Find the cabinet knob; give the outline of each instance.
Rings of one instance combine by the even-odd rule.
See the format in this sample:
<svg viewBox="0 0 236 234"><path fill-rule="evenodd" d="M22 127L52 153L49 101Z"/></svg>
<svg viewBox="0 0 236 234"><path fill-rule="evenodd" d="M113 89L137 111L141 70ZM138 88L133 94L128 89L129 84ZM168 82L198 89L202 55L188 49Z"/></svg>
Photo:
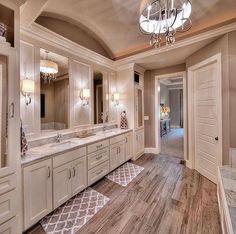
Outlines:
<svg viewBox="0 0 236 234"><path fill-rule="evenodd" d="M218 141L219 139L218 135L217 137L216 135L215 140Z"/></svg>

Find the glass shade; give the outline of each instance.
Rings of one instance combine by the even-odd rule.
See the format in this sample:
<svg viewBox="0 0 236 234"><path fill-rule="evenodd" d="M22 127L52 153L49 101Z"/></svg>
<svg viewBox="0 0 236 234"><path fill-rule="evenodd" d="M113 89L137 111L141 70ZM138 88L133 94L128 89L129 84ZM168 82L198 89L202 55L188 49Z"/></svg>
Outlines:
<svg viewBox="0 0 236 234"><path fill-rule="evenodd" d="M34 81L29 79L26 79L22 80L22 92L25 93L33 93L34 91Z"/></svg>

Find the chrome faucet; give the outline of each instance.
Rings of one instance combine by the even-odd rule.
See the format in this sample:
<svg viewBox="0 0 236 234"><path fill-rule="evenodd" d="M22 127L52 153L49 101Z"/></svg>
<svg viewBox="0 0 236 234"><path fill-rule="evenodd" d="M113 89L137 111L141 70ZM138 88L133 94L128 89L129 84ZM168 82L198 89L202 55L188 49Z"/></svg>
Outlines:
<svg viewBox="0 0 236 234"><path fill-rule="evenodd" d="M62 138L62 134L60 134L58 133L56 137L56 142L59 143L60 143Z"/></svg>

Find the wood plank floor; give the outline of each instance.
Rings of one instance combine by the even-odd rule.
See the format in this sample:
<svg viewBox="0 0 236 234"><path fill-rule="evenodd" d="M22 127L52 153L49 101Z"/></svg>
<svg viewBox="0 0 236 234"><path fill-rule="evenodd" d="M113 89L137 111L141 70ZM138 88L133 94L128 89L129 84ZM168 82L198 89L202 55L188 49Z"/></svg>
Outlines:
<svg viewBox="0 0 236 234"><path fill-rule="evenodd" d="M195 171L190 170L184 166L180 164L180 159L162 155L145 154L138 161L132 162L145 168L127 187L123 187L108 180L103 179L91 187L111 199L108 204L100 211L85 225L80 230L77 234L88 234L92 233L109 234L115 234L120 233L124 234L151 233L155 233L165 234L170 233L193 234L197 233L206 234L216 234L221 233L220 220L216 192L216 185ZM26 234L45 234L40 225L37 225Z"/></svg>

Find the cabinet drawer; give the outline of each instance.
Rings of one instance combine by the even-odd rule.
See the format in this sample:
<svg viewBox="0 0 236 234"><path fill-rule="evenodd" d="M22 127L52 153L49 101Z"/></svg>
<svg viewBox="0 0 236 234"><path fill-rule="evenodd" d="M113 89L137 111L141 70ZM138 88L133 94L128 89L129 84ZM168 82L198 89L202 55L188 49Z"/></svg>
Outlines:
<svg viewBox="0 0 236 234"><path fill-rule="evenodd" d="M16 187L16 176L17 175L13 174L2 178L0 178L0 195L13 189Z"/></svg>
<svg viewBox="0 0 236 234"><path fill-rule="evenodd" d="M106 140L102 141L92 144L88 146L88 154L89 154L96 151L104 148L109 146L109 140Z"/></svg>
<svg viewBox="0 0 236 234"><path fill-rule="evenodd" d="M65 153L54 157L53 160L53 168L55 168L64 164L68 162L70 162L86 155L86 147L84 147L68 152Z"/></svg>
<svg viewBox="0 0 236 234"><path fill-rule="evenodd" d="M0 233L5 234L13 234L20 233L18 229L19 227L18 221L16 217L13 218L5 223L1 225L0 226Z"/></svg>
<svg viewBox="0 0 236 234"><path fill-rule="evenodd" d="M15 190L12 191L7 193L3 195L1 195L0 200L0 223L2 223L10 219L14 216L16 215L16 199L17 195Z"/></svg>
<svg viewBox="0 0 236 234"><path fill-rule="evenodd" d="M107 161L103 163L92 169L88 171L88 185L90 185L97 181L103 177L107 174L109 173L109 161Z"/></svg>
<svg viewBox="0 0 236 234"><path fill-rule="evenodd" d="M110 139L110 144L112 144L110 145L115 144L121 141L125 141L126 137L123 133L122 135L117 136Z"/></svg>
<svg viewBox="0 0 236 234"><path fill-rule="evenodd" d="M108 160L109 160L109 148L107 147L103 149L88 155L88 169L90 169Z"/></svg>

